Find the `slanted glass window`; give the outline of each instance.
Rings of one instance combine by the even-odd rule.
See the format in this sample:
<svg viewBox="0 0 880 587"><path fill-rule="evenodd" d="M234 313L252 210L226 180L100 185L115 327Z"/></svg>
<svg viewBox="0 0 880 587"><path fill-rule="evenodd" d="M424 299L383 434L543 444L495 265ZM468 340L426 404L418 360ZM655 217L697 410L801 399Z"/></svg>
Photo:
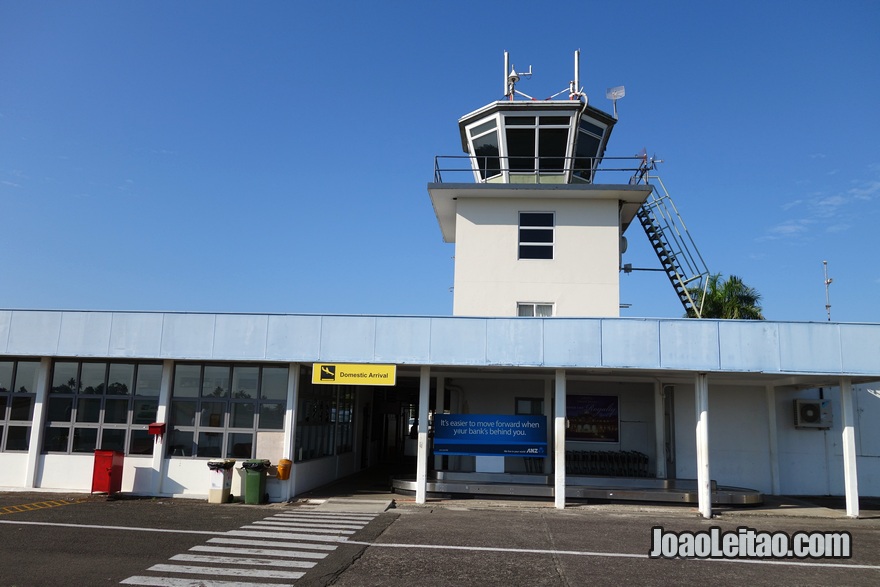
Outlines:
<svg viewBox="0 0 880 587"><path fill-rule="evenodd" d="M250 459L256 454L257 432L261 430L283 430L287 402L288 368L268 365L248 364L180 364L175 365L170 414L170 430L167 453L171 457L198 457Z"/></svg>
<svg viewBox="0 0 880 587"><path fill-rule="evenodd" d="M518 259L552 259L555 228L555 216L553 212L519 212L519 236Z"/></svg>
<svg viewBox="0 0 880 587"><path fill-rule="evenodd" d="M0 451L28 451L33 412L35 400L37 379L40 363L35 360L21 360L10 359L0 361Z"/></svg>
<svg viewBox="0 0 880 587"><path fill-rule="evenodd" d="M148 433L148 425L156 420L162 364L150 363L91 361L67 361L54 362L46 413L46 425L42 451L68 453L92 452L97 449L116 450L130 454L152 454L153 440Z"/></svg>
<svg viewBox="0 0 880 587"><path fill-rule="evenodd" d="M480 178L483 180L500 174L499 145L496 119L493 119L489 121L478 125L469 130L475 161L480 173Z"/></svg>
<svg viewBox="0 0 880 587"><path fill-rule="evenodd" d="M543 303L521 302L517 304L517 317L553 317L553 304Z"/></svg>
<svg viewBox="0 0 880 587"><path fill-rule="evenodd" d="M575 179L586 182L592 182L594 172L598 163L597 159L601 154L599 153L606 128L599 126L593 121L581 118L579 124L575 154L575 163L573 173Z"/></svg>

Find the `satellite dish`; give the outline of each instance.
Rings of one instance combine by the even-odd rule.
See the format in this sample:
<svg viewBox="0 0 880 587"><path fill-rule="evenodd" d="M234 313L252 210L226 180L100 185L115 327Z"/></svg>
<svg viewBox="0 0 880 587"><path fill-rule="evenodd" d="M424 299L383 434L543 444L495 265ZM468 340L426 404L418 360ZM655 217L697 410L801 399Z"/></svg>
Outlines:
<svg viewBox="0 0 880 587"><path fill-rule="evenodd" d="M625 97L625 86L618 86L616 87L606 89L606 98L612 100L616 100Z"/></svg>

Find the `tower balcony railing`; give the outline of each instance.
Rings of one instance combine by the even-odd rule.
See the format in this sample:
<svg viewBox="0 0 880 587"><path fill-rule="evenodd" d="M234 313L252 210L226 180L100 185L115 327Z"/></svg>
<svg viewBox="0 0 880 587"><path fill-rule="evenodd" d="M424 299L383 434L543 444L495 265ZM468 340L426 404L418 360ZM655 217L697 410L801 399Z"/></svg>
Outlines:
<svg viewBox="0 0 880 587"><path fill-rule="evenodd" d="M481 156L434 156L434 183L471 183L548 184L635 184L641 181L646 162L644 157L607 157L595 158L550 156L544 157L503 157L495 155Z"/></svg>

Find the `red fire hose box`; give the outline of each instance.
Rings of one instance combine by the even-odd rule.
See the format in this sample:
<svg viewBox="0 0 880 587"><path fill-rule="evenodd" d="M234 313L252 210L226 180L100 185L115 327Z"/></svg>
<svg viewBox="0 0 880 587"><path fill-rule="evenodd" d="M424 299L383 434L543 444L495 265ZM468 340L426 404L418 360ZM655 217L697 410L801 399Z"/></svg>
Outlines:
<svg viewBox="0 0 880 587"><path fill-rule="evenodd" d="M105 450L96 450L94 456L94 466L91 493L104 493L111 494L121 492L123 469L124 455L121 451Z"/></svg>

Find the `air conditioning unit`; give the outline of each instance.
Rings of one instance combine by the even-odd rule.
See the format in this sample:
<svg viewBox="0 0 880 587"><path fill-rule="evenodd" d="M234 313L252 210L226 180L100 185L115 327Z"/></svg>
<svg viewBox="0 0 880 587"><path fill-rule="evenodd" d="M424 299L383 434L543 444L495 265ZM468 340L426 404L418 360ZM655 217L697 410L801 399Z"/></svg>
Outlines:
<svg viewBox="0 0 880 587"><path fill-rule="evenodd" d="M833 423L831 400L824 399L820 400L804 399L794 399L794 421L796 429L797 428L830 429Z"/></svg>

